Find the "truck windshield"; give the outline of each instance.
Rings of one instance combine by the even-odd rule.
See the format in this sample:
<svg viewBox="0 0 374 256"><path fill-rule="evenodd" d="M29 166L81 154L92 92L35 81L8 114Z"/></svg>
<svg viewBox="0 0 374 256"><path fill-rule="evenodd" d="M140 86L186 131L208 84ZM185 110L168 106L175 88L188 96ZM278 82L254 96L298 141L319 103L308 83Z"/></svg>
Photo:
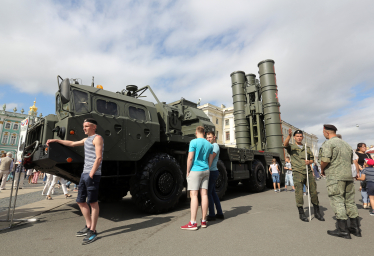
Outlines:
<svg viewBox="0 0 374 256"><path fill-rule="evenodd" d="M73 91L74 99L74 103L75 113L85 113L89 112L89 106L88 97L88 93L83 92L81 91L75 90Z"/></svg>

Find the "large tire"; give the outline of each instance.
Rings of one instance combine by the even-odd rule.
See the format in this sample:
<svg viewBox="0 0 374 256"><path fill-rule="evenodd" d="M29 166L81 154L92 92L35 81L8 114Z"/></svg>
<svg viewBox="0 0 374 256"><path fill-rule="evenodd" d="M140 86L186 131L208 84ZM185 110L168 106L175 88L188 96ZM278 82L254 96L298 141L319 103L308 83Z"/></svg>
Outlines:
<svg viewBox="0 0 374 256"><path fill-rule="evenodd" d="M232 180L234 181L229 181L228 184L229 187L235 187L239 184L240 180Z"/></svg>
<svg viewBox="0 0 374 256"><path fill-rule="evenodd" d="M116 180L115 178L111 178L107 179L101 179L100 183L99 190L98 200L101 202L116 202L121 201L123 197L127 195L128 189L128 188L124 186L125 185L121 183L117 185Z"/></svg>
<svg viewBox="0 0 374 256"><path fill-rule="evenodd" d="M227 190L228 186L228 180L226 168L224 164L220 159L217 163L217 167L219 172L219 176L217 179L215 187L217 195L220 198L218 199L222 199L224 196Z"/></svg>
<svg viewBox="0 0 374 256"><path fill-rule="evenodd" d="M252 161L252 166L250 179L243 180L242 182L246 188L250 191L255 193L264 191L264 190L266 186L266 172L264 167L260 161L256 160Z"/></svg>
<svg viewBox="0 0 374 256"><path fill-rule="evenodd" d="M175 207L182 193L183 185L183 175L180 166L173 157L165 153L156 153L145 158L141 165L140 170L135 176L133 176L130 182L130 190L133 199L137 207L141 210L148 213L159 213L168 211Z"/></svg>

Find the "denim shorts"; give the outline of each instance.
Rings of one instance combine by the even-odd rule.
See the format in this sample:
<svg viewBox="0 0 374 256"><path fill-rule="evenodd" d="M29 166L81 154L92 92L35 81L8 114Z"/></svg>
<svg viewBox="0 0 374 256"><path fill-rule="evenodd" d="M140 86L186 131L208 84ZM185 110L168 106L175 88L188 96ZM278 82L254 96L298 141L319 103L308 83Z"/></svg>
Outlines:
<svg viewBox="0 0 374 256"><path fill-rule="evenodd" d="M76 202L81 203L87 202L88 203L94 203L98 201L99 184L100 184L101 175L94 175L92 179L88 173L82 173L80 181L78 187L78 193L77 197Z"/></svg>
<svg viewBox="0 0 374 256"><path fill-rule="evenodd" d="M286 186L294 186L293 179L293 178L292 174L286 174L285 183Z"/></svg>
<svg viewBox="0 0 374 256"><path fill-rule="evenodd" d="M272 175L273 183L280 183L280 177L279 173L273 173Z"/></svg>
<svg viewBox="0 0 374 256"><path fill-rule="evenodd" d="M368 196L374 196L374 182L367 181L366 184L366 189Z"/></svg>

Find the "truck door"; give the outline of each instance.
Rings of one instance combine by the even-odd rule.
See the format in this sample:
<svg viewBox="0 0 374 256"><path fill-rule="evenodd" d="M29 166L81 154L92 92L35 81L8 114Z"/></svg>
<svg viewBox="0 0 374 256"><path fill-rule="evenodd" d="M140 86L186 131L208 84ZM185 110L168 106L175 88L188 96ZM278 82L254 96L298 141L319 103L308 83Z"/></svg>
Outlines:
<svg viewBox="0 0 374 256"><path fill-rule="evenodd" d="M126 150L128 153L130 158L136 160L140 159L148 150L152 145L154 140L151 133L152 129L150 122L151 122L149 113L146 107L140 105L130 104L126 104L127 117L126 124Z"/></svg>

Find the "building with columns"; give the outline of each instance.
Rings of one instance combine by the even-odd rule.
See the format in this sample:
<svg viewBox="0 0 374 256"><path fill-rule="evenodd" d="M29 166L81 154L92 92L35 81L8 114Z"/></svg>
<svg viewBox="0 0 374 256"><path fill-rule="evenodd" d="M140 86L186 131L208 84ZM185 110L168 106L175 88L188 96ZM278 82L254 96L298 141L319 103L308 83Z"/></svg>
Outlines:
<svg viewBox="0 0 374 256"><path fill-rule="evenodd" d="M236 147L235 130L234 116L233 114L234 110L233 107L226 107L224 104L219 107L209 103L202 105L197 107L203 110L206 115L210 118L211 122L215 124L217 140L217 143L230 147ZM318 141L318 137L316 135L304 132L304 141L306 140L307 144L311 149L315 156L319 155L318 154L318 149L317 145ZM282 126L283 140L288 136L288 130L291 128L293 132L299 129L298 128L282 120ZM293 135L291 138L291 143L293 143Z"/></svg>
<svg viewBox="0 0 374 256"><path fill-rule="evenodd" d="M3 105L3 109L0 112L0 154L4 153L11 152L14 158L16 156L20 130L21 122L23 120L29 116L35 118L36 118L37 114L37 109L38 109L35 105L36 101L34 101L34 105L30 107L28 114L24 114L23 108L18 114L17 112L17 108L13 108L13 112L6 111L6 104Z"/></svg>

